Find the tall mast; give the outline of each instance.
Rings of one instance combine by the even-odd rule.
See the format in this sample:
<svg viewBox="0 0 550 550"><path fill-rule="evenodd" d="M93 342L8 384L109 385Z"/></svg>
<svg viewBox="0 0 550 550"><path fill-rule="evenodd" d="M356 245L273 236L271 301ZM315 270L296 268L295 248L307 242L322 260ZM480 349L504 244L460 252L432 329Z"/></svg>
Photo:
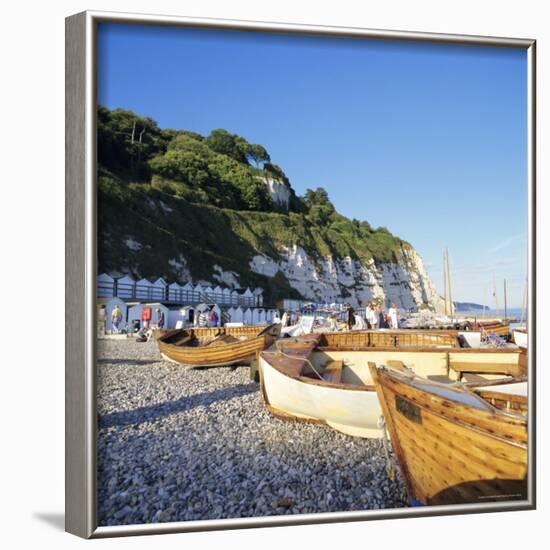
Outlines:
<svg viewBox="0 0 550 550"><path fill-rule="evenodd" d="M446 248L446 259L447 271L448 285L449 297L450 315L453 316L454 314L454 306L452 296L451 274L450 265L449 261L448 248Z"/></svg>
<svg viewBox="0 0 550 550"><path fill-rule="evenodd" d="M504 279L504 317L506 322L507 316L507 294L506 283L506 279Z"/></svg>
<svg viewBox="0 0 550 550"><path fill-rule="evenodd" d="M493 295L495 299L495 306L496 314L497 318L499 316L499 312L498 299L496 285L495 275L493 273Z"/></svg>
<svg viewBox="0 0 550 550"><path fill-rule="evenodd" d="M446 258L446 252L444 249L443 258L443 267L444 289L444 295L445 313L446 317L448 314L448 305L447 284L447 279Z"/></svg>

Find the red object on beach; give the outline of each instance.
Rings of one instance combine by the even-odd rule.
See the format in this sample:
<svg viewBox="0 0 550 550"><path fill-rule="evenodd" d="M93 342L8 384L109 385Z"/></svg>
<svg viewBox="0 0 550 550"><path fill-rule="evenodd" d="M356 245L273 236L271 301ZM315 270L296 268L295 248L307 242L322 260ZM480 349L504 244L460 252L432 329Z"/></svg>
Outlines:
<svg viewBox="0 0 550 550"><path fill-rule="evenodd" d="M151 321L152 317L152 308L148 307L144 307L142 310L141 319L143 321Z"/></svg>

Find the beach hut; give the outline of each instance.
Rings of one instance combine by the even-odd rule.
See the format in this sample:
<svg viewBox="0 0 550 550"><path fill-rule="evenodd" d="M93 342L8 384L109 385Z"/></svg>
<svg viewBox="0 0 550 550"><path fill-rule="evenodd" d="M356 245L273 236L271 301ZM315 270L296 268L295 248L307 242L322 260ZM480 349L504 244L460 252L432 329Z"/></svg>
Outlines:
<svg viewBox="0 0 550 550"><path fill-rule="evenodd" d="M189 307L173 306L169 306L168 311L167 324L165 328L183 328L189 324Z"/></svg>
<svg viewBox="0 0 550 550"><path fill-rule="evenodd" d="M203 293L205 301L209 303L211 302L215 302L216 301L214 295L214 290L212 287L208 286L204 288L204 292Z"/></svg>
<svg viewBox="0 0 550 550"><path fill-rule="evenodd" d="M229 322L234 322L235 312L235 308L231 307L226 311L228 319L229 317Z"/></svg>
<svg viewBox="0 0 550 550"><path fill-rule="evenodd" d="M135 320L139 320L141 325L142 311L144 307L149 307L152 311L152 315L150 323L151 326L155 326L158 322L158 314L156 310L160 309L164 312L165 320L165 328L167 328L166 323L169 318L169 308L165 304L158 302L151 303L141 303L135 304L129 307L127 317L129 327L132 326Z"/></svg>
<svg viewBox="0 0 550 550"><path fill-rule="evenodd" d="M250 306L254 305L254 295L251 290L248 287L242 295L243 301L243 305Z"/></svg>
<svg viewBox="0 0 550 550"><path fill-rule="evenodd" d="M168 300L171 301L182 301L182 287L176 282L172 282L168 287Z"/></svg>
<svg viewBox="0 0 550 550"><path fill-rule="evenodd" d="M182 295L182 301L189 302L193 302L193 295L194 289L193 285L189 282L187 282L182 288L181 297Z"/></svg>
<svg viewBox="0 0 550 550"><path fill-rule="evenodd" d="M223 302L223 304L230 305L232 304L231 297L231 290L228 288L226 288L222 290Z"/></svg>
<svg viewBox="0 0 550 550"><path fill-rule="evenodd" d="M127 275L116 279L116 295L120 298L125 299L134 298L135 294L135 280L131 277Z"/></svg>
<svg viewBox="0 0 550 550"><path fill-rule="evenodd" d="M100 333L105 333L109 334L113 332L112 319L112 312L117 304L122 311L122 321L119 326L119 330L126 330L127 312L127 306L125 302L118 297L103 297L97 299L97 315L98 321L102 326L98 328Z"/></svg>
<svg viewBox="0 0 550 550"><path fill-rule="evenodd" d="M234 306L239 306L240 302L240 297L239 293L235 290L234 289L231 293L231 304Z"/></svg>
<svg viewBox="0 0 550 550"><path fill-rule="evenodd" d="M260 309L257 308L253 310L252 319L252 324L256 325L261 324L265 324L266 322L266 313L264 309L260 308Z"/></svg>
<svg viewBox="0 0 550 550"><path fill-rule="evenodd" d="M245 325L251 325L253 320L253 314L251 309L249 308L247 308L244 313L243 317L243 321Z"/></svg>
<svg viewBox="0 0 550 550"><path fill-rule="evenodd" d="M103 297L110 297L114 296L114 278L104 272L97 277L96 295L98 298Z"/></svg>
<svg viewBox="0 0 550 550"><path fill-rule="evenodd" d="M135 289L135 298L139 300L152 300L153 288L151 281L145 278L143 278L136 282Z"/></svg>
<svg viewBox="0 0 550 550"><path fill-rule="evenodd" d="M194 288L194 301L198 301L200 302L204 301L204 287L199 284L197 284Z"/></svg>
<svg viewBox="0 0 550 550"><path fill-rule="evenodd" d="M263 306L263 289L259 288L257 288L253 291L255 306L259 307Z"/></svg>
<svg viewBox="0 0 550 550"><path fill-rule="evenodd" d="M223 290L219 285L215 287L213 291L214 295L214 301L217 303L224 303L223 300Z"/></svg>
<svg viewBox="0 0 550 550"><path fill-rule="evenodd" d="M269 312L270 319L269 320L270 323L280 323L281 320L280 317L279 311L275 309L270 309Z"/></svg>
<svg viewBox="0 0 550 550"><path fill-rule="evenodd" d="M231 322L243 322L244 316L244 314L242 309L239 305L239 307L234 308L234 314L232 315Z"/></svg>
<svg viewBox="0 0 550 550"><path fill-rule="evenodd" d="M152 285L153 289L152 300L159 301L163 301L167 299L167 290L168 286L166 281L162 278L158 278Z"/></svg>

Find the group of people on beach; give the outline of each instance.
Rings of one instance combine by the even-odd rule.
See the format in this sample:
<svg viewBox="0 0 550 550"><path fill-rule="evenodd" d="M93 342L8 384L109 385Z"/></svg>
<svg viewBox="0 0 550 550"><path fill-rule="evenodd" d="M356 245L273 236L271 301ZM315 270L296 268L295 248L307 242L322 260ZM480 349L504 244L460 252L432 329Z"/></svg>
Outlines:
<svg viewBox="0 0 550 550"><path fill-rule="evenodd" d="M365 311L365 316L363 317L360 312L356 312L349 302L345 304L346 318L346 322L348 330L358 330L395 329L399 328L398 312L396 304L392 303L390 307L386 313L379 303L372 302L367 304Z"/></svg>
<svg viewBox="0 0 550 550"><path fill-rule="evenodd" d="M386 313L379 303L372 302L367 304L364 317L348 303L345 304L345 319L348 330L399 329L397 304L393 303ZM208 307L194 315L193 326L198 327L220 327L220 318L214 307ZM122 320L122 312L117 303L112 311L111 318L113 333L119 333ZM284 311L281 320L282 328L300 323L300 314ZM148 330L151 319L151 308L143 308L141 323L141 329ZM157 308L157 328L162 329L165 325L165 316L161 309ZM328 320L331 330L339 330L335 315L331 314Z"/></svg>
<svg viewBox="0 0 550 550"><path fill-rule="evenodd" d="M123 319L123 314L121 309L118 304L116 304L111 313L112 332L115 334L121 333L122 328L121 324ZM134 319L134 327L139 324L141 330L147 330L150 324L152 315L151 308L149 307L143 307L141 313L141 317L140 321ZM165 325L165 314L159 307L156 310L157 315L156 328L163 329Z"/></svg>
<svg viewBox="0 0 550 550"><path fill-rule="evenodd" d="M194 318L194 326L202 328L213 327L218 327L220 322L218 314L214 308L207 307L207 308L197 313Z"/></svg>

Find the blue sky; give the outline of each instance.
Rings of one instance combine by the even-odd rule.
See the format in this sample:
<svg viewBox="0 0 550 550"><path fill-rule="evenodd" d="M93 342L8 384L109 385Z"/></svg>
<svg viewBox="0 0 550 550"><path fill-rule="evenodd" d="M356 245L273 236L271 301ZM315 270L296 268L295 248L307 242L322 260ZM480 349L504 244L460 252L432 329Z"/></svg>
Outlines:
<svg viewBox="0 0 550 550"><path fill-rule="evenodd" d="M509 304L520 307L527 269L527 62L525 50L406 42L294 36L278 34L102 24L98 34L98 102L110 108L124 108L155 119L161 127L188 129L207 135L213 128L225 128L267 148L273 161L284 169L299 195L309 187L325 187L338 211L349 217L368 220L373 226L384 226L413 245L421 255L436 286L442 292L442 259L444 246L448 246L456 300L492 303L493 274L500 294L506 277Z"/></svg>

